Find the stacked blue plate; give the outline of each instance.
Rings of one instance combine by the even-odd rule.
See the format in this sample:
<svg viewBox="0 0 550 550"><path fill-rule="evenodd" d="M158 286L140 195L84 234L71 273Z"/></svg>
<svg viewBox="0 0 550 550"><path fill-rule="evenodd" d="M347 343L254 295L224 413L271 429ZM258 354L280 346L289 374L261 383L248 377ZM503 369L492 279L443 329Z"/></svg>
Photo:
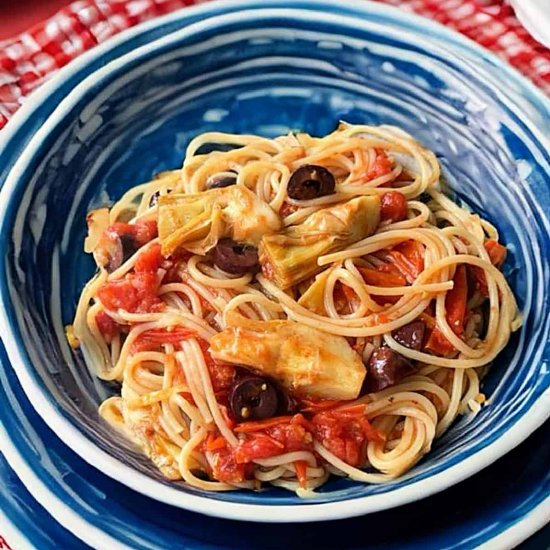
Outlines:
<svg viewBox="0 0 550 550"><path fill-rule="evenodd" d="M549 102L532 85L475 44L433 23L375 4L238 0L190 8L133 29L82 56L31 97L0 136L0 252L5 260L0 273L0 400L0 442L5 461L0 461L3 534L14 548L179 548L204 549L335 548L508 548L525 539L550 520L550 427L541 426L550 413L549 332L550 203ZM87 210L157 172L179 165L190 137L207 130L278 135L298 127L316 135L330 131L339 119L372 124L390 123L403 127L436 152L455 193L495 223L513 252L508 275L525 317L524 329L494 366L484 385L492 401L477 417L463 417L408 476L384 486L366 486L346 481L330 482L315 502L304 503L284 491L211 495L162 482L140 455L124 445L100 422L95 409L110 390L92 378L80 358L70 353L62 328L73 316L76 299L92 268L81 251Z"/></svg>

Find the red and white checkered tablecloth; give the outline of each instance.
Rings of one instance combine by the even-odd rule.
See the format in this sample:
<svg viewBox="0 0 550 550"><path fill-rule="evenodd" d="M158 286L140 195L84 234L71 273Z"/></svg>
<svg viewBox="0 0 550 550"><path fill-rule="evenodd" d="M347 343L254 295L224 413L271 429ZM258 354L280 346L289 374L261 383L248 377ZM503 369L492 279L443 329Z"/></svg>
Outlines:
<svg viewBox="0 0 550 550"><path fill-rule="evenodd" d="M23 101L25 97L63 66L83 52L121 31L144 21L189 5L197 4L205 0L78 0L60 11L48 20L11 39L0 42L0 128L4 126ZM493 51L521 71L550 96L550 50L535 41L521 25L510 6L501 0L377 0L420 14L457 30Z"/></svg>

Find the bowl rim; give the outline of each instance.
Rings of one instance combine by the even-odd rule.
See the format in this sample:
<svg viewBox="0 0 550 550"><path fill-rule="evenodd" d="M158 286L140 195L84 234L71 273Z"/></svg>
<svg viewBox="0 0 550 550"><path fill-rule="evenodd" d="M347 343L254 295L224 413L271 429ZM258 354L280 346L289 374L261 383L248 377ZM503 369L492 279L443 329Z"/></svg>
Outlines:
<svg viewBox="0 0 550 550"><path fill-rule="evenodd" d="M517 445L550 416L550 409L544 402L550 395L550 387L546 389L529 408L529 417L520 427L516 425L485 447L425 479L380 494L322 503L284 505L239 503L219 500L174 489L128 466L101 449L55 408L36 378L32 364L18 344L19 336L12 331L8 310L10 304L5 277L4 266L0 274L0 325L9 359L26 394L35 410L56 433L64 433L64 440L74 451L92 465L102 464L106 474L152 498L187 509L224 518L271 522L314 521L344 518L382 510L410 502L442 490L482 469ZM68 110L88 88L91 81L96 82L109 75L114 66L122 66L144 53L179 40L201 29L214 28L221 23L240 19L248 15L283 16L290 20L309 8L314 10L329 6L328 1L304 2L305 8L294 3L290 9L284 0L270 0L262 2L255 0L221 0L204 5L185 9L207 14L207 18L174 31L163 37L147 43L113 60L84 78L48 116L40 129L36 131L12 168L0 193L0 230L6 226L12 193L18 186L21 175L43 139ZM550 103L545 96L521 75L475 43L436 23L384 5L368 3L359 6L351 0L343 0L341 8L365 16L376 12L390 17L397 26L423 28L455 45L461 46L485 57L515 78L521 88L531 93L531 99L542 103L543 107L550 111ZM13 135L32 114L33 109L48 99L49 92L92 59L132 36L181 17L181 11L147 23L147 29L134 29L121 34L116 41L108 41L100 51L96 50L69 65L47 85L39 89L6 127ZM350 16L347 12L339 15L331 14L330 19L350 24ZM243 7L249 11L236 13L222 12L225 7ZM5 129L0 138L0 146L10 140ZM544 143L544 137L537 132L537 138ZM330 17L325 13L319 11L319 17Z"/></svg>

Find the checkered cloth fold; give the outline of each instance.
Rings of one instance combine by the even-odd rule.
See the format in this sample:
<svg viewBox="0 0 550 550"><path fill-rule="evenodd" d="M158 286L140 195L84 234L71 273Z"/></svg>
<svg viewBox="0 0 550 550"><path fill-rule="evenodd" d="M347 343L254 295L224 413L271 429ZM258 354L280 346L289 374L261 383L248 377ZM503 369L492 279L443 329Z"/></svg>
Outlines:
<svg viewBox="0 0 550 550"><path fill-rule="evenodd" d="M202 0L79 0L68 6L46 21L11 39L0 42L0 128L5 125L10 117L19 108L25 97L63 66L83 52L121 31L144 21L189 5L199 4ZM517 20L511 7L501 1L493 0L377 0L420 14L457 30L491 50L521 71L550 96L550 51L533 39Z"/></svg>

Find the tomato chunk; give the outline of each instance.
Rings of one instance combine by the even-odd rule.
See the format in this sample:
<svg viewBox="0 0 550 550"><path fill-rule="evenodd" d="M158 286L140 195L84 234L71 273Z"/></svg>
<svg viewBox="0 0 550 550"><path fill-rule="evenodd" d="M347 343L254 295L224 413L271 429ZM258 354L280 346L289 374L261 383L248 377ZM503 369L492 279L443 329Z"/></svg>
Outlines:
<svg viewBox="0 0 550 550"><path fill-rule="evenodd" d="M117 222L112 225L105 231L117 234L119 237L126 236L131 236L133 239L135 244L138 248L157 237L158 234L157 221L139 221L133 224Z"/></svg>
<svg viewBox="0 0 550 550"><path fill-rule="evenodd" d="M130 312L152 312L164 309L164 304L156 293L158 288L157 278L156 273L146 272L127 275L125 278L105 283L98 291L98 296L103 305L108 309L114 310L121 309Z"/></svg>
<svg viewBox="0 0 550 550"><path fill-rule="evenodd" d="M243 464L251 462L256 459L267 458L279 455L284 453L284 445L264 433L258 432L249 436L248 439L240 444L235 451L235 462L238 464Z"/></svg>
<svg viewBox="0 0 550 550"><path fill-rule="evenodd" d="M165 307L157 292L159 285L157 272L164 259L161 253L160 245L156 244L139 253L133 273L127 274L124 278L105 283L98 291L98 297L105 307L112 310L121 309L131 312L147 312L160 311Z"/></svg>
<svg viewBox="0 0 550 550"><path fill-rule="evenodd" d="M140 351L151 351L160 349L163 343L178 345L183 340L187 339L195 335L194 331L182 327L178 327L173 330L159 329L151 330L141 333L131 347L131 352L136 353Z"/></svg>
<svg viewBox="0 0 550 550"><path fill-rule="evenodd" d="M236 371L235 367L228 363L214 360L210 355L208 342L202 339L198 339L206 364L208 368L214 392L219 402L220 398L223 402L223 397L226 397L234 382Z"/></svg>
<svg viewBox="0 0 550 550"><path fill-rule="evenodd" d="M236 432L247 433L247 438L238 448L236 452L236 459L238 463L251 461L258 458L265 458L296 451L312 449L313 438L309 430L313 429L310 424L300 413L294 416L278 417L262 421L243 423L237 427Z"/></svg>
<svg viewBox="0 0 550 550"><path fill-rule="evenodd" d="M350 287L337 280L334 290L334 303L337 311L341 314L349 314L353 312L358 305L359 300L355 291Z"/></svg>
<svg viewBox="0 0 550 550"><path fill-rule="evenodd" d="M99 330L103 336L106 342L110 343L120 332L121 327L105 312L101 311L96 315L95 319Z"/></svg>
<svg viewBox="0 0 550 550"><path fill-rule="evenodd" d="M465 265L459 265L456 270L453 280L454 284L453 288L447 293L445 301L446 313L446 319L454 333L461 336L464 330L464 325L467 309L467 301L468 289L466 269Z"/></svg>
<svg viewBox="0 0 550 550"><path fill-rule="evenodd" d="M136 243L139 247L147 243L158 236L158 229L156 221L151 220L151 221L136 222L134 225L135 229L134 236Z"/></svg>
<svg viewBox="0 0 550 550"><path fill-rule="evenodd" d="M391 172L392 168L392 163L384 150L376 148L376 157L374 163L370 166L368 171L366 175L366 180L371 180L385 175Z"/></svg>
<svg viewBox="0 0 550 550"><path fill-rule="evenodd" d="M356 467L361 465L365 444L370 440L382 440L381 436L370 424L362 412L356 413L346 413L338 410L318 412L311 421L314 427L314 435L329 451L351 466Z"/></svg>
<svg viewBox="0 0 550 550"><path fill-rule="evenodd" d="M292 421L288 424L281 424L268 429L267 432L272 438L282 444L285 452L290 452L308 449L311 449L312 437L304 426L298 423Z"/></svg>
<svg viewBox="0 0 550 550"><path fill-rule="evenodd" d="M238 463L236 460L235 452L227 445L213 452L212 453L211 463L213 478L221 482L234 483L239 483L244 481L250 477L251 473L251 465L244 463Z"/></svg>
<svg viewBox="0 0 550 550"><path fill-rule="evenodd" d="M383 194L381 198L381 208L380 217L381 221L389 221L393 223L406 219L407 211L407 199L400 191L390 191Z"/></svg>
<svg viewBox="0 0 550 550"><path fill-rule="evenodd" d="M161 253L161 248L160 244L154 244L146 250L139 253L134 270L139 273L151 272L156 273L161 266L164 260L164 258Z"/></svg>
<svg viewBox="0 0 550 550"><path fill-rule="evenodd" d="M224 437L219 435L214 437L212 433L210 433L206 441L205 446L207 451L211 452L219 450L224 448L227 444L227 443Z"/></svg>

